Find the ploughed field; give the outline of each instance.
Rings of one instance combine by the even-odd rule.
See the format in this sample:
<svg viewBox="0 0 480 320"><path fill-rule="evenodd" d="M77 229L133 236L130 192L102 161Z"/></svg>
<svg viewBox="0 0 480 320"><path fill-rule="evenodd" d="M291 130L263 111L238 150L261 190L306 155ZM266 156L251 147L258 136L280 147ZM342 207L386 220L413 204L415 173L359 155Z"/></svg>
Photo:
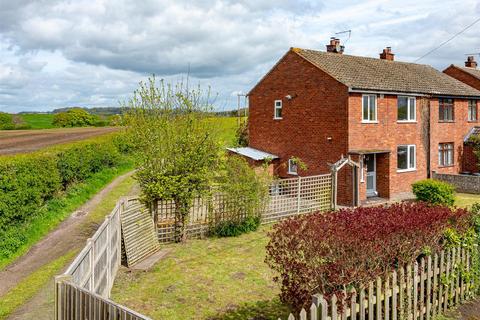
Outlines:
<svg viewBox="0 0 480 320"><path fill-rule="evenodd" d="M34 130L22 130L0 131L0 155L25 153L38 150L48 146L86 139L119 130L119 127L90 127L88 128L66 128L56 129Z"/></svg>

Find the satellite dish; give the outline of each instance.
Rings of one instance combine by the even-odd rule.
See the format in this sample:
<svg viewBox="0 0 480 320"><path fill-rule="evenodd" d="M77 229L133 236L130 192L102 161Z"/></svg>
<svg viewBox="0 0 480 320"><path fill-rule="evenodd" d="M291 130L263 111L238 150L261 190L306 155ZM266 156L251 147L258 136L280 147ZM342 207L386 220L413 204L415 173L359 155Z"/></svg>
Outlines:
<svg viewBox="0 0 480 320"><path fill-rule="evenodd" d="M336 52L341 52L341 45L338 43L337 43L335 48L336 50Z"/></svg>

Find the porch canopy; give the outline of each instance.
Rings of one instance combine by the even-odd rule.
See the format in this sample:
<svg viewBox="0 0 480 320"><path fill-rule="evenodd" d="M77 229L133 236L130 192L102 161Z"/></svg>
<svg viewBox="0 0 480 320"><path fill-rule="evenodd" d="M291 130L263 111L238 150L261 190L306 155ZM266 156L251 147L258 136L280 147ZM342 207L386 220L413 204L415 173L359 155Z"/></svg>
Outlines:
<svg viewBox="0 0 480 320"><path fill-rule="evenodd" d="M251 159L255 161L260 161L268 159L272 160L274 159L278 159L279 157L275 155L259 150L249 147L241 147L239 148L227 148L227 150L231 152Z"/></svg>
<svg viewBox="0 0 480 320"><path fill-rule="evenodd" d="M375 154L388 153L392 152L390 150L374 149L362 149L358 150L351 150L347 153L349 154L356 155Z"/></svg>
<svg viewBox="0 0 480 320"><path fill-rule="evenodd" d="M478 126L476 126L472 128L464 138L464 143L469 143L469 141L472 136L476 136L480 135L480 127Z"/></svg>

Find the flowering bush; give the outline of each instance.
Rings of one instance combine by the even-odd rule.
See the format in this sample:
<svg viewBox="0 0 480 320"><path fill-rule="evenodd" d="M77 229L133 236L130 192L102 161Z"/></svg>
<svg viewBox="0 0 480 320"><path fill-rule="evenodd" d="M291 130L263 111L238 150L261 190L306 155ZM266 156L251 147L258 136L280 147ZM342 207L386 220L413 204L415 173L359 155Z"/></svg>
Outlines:
<svg viewBox="0 0 480 320"><path fill-rule="evenodd" d="M447 207L435 207L422 203L392 205L388 207L377 207L349 209L326 213L319 212L290 219L274 226L270 234L270 241L267 247L266 263L280 275L275 280L281 283L281 300L295 307L301 307L310 300L312 294L321 293L328 296L334 293L341 295L342 290L365 285L378 276L383 276L397 266L412 262L420 256L441 249L443 245L443 233L446 228L453 228L459 232L463 232L469 228L471 214L465 209L451 209Z"/></svg>

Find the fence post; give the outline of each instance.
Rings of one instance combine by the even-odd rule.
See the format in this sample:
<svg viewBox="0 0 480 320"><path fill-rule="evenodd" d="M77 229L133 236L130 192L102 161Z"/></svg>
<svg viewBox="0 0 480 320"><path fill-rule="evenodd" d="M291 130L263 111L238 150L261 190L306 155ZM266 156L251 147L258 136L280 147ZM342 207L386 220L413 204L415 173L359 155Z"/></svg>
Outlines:
<svg viewBox="0 0 480 320"><path fill-rule="evenodd" d="M54 280L55 280L54 302L54 319L57 320L63 320L63 317L61 316L63 308L62 304L63 298L64 293L61 286L64 281L69 281L73 278L72 277L71 275L58 275L60 276L55 276Z"/></svg>
<svg viewBox="0 0 480 320"><path fill-rule="evenodd" d="M107 267L107 273L106 271L107 279L107 292L106 297L110 297L110 293L112 281L111 276L111 233L111 216L107 216L106 220L107 222L106 229L107 237L106 235L107 241L106 245Z"/></svg>
<svg viewBox="0 0 480 320"><path fill-rule="evenodd" d="M95 249L94 242L92 238L89 238L87 241L87 246L90 246L90 290L92 290L92 292L96 293L95 286Z"/></svg>
<svg viewBox="0 0 480 320"><path fill-rule="evenodd" d="M300 198L301 188L301 178L299 175L298 179L297 194L297 214L301 213L300 212L301 196Z"/></svg>

